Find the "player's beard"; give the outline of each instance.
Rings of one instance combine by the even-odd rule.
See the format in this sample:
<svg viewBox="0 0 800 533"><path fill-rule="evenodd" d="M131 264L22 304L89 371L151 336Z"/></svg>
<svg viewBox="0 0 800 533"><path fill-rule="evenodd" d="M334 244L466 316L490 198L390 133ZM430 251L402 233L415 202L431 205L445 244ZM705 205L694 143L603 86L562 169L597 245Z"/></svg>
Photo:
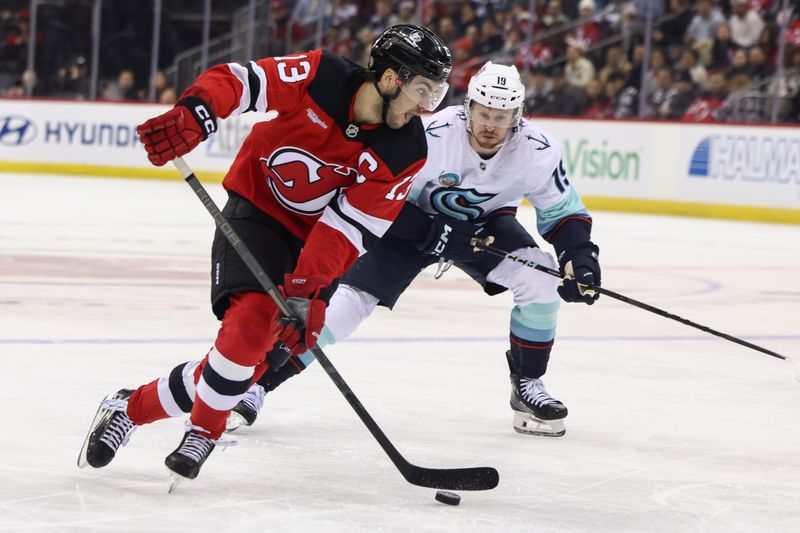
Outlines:
<svg viewBox="0 0 800 533"><path fill-rule="evenodd" d="M497 137L497 139L491 142L485 142L480 140L480 137L475 135L470 131L469 135L472 140L477 146L481 150L488 152L487 156L488 155L496 152L501 148L505 141L505 136L501 137Z"/></svg>

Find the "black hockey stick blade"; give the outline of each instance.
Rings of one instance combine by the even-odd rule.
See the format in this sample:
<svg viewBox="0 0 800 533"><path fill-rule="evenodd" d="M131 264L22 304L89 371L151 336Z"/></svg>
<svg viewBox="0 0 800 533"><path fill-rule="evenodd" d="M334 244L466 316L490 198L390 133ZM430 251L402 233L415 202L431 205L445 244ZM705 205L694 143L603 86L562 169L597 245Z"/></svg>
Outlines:
<svg viewBox="0 0 800 533"><path fill-rule="evenodd" d="M408 482L419 486L447 490L487 490L495 488L499 481L499 474L495 469L488 467L445 469L430 469L413 465L405 459L386 436L319 346L315 346L312 351L318 361L372 435ZM211 215L219 229L228 240L284 316L290 318L296 318L280 292L216 205L205 189L185 162L179 156L173 163L201 201Z"/></svg>
<svg viewBox="0 0 800 533"><path fill-rule="evenodd" d="M420 486L445 490L489 490L495 488L499 482L499 474L494 468L488 467L459 468L451 469L434 469L417 466L408 462L394 446L347 384L320 347L316 346L311 350L317 360L381 447L403 476L409 483Z"/></svg>
<svg viewBox="0 0 800 533"><path fill-rule="evenodd" d="M406 471L400 470L404 477L409 483L419 486L444 490L467 491L474 491L489 490L495 488L499 482L499 475L496 469L489 467L459 468L453 469L433 469L420 467L409 464Z"/></svg>

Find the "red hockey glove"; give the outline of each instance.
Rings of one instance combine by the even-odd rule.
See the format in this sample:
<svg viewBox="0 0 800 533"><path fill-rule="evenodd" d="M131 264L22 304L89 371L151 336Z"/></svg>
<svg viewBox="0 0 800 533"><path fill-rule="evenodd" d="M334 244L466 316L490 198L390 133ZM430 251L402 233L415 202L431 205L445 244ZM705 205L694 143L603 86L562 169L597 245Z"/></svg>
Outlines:
<svg viewBox="0 0 800 533"><path fill-rule="evenodd" d="M322 276L299 276L288 273L285 277L284 286L280 287L289 307L297 318L296 319L282 318L277 321L273 331L290 351L292 355L299 355L312 348L316 345L321 331L324 325L327 300L324 295L326 287L322 286L323 280Z"/></svg>
<svg viewBox="0 0 800 533"><path fill-rule="evenodd" d="M161 166L171 160L184 155L188 153L217 129L216 118L208 105L201 99L195 96L189 96L180 100L170 111L149 120L137 127L137 133L148 154L148 158L155 166Z"/></svg>

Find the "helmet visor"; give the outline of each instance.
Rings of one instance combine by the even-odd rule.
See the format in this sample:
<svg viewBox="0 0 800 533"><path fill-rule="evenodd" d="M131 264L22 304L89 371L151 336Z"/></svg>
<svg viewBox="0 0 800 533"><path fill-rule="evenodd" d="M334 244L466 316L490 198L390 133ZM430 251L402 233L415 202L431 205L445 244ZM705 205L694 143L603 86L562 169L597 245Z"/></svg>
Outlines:
<svg viewBox="0 0 800 533"><path fill-rule="evenodd" d="M449 84L443 81L439 82L417 75L409 81L401 85L401 90L403 94L414 102L420 107L428 111L434 111L442 102L449 88Z"/></svg>
<svg viewBox="0 0 800 533"><path fill-rule="evenodd" d="M519 122L521 108L501 109L494 109L474 102L470 107L470 122L498 128L510 128L516 126Z"/></svg>

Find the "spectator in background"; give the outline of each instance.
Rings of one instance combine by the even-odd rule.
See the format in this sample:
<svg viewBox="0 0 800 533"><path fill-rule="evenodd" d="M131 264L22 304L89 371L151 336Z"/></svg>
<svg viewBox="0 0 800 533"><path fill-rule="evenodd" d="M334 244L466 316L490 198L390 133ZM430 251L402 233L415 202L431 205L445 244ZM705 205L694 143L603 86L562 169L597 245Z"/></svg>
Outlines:
<svg viewBox="0 0 800 533"><path fill-rule="evenodd" d="M560 67L557 67L553 70L552 81L553 86L551 91L547 96L547 114L559 116L578 116L582 114L586 107L587 99L584 91L580 88L573 85L568 82L565 76L565 70Z"/></svg>
<svg viewBox="0 0 800 533"><path fill-rule="evenodd" d="M459 34L468 37L469 27L474 25L477 29L480 25L480 21L477 16L473 5L468 1L461 3L461 7L458 19L456 19L458 24ZM477 42L474 38L472 42Z"/></svg>
<svg viewBox="0 0 800 533"><path fill-rule="evenodd" d="M665 118L674 120L681 119L698 96L698 92L689 72L684 70L678 70L674 75L673 84L675 91L674 95L666 103L665 109L662 115Z"/></svg>
<svg viewBox="0 0 800 533"><path fill-rule="evenodd" d="M757 84L772 76L773 70L767 62L767 57L763 49L759 46L754 46L748 51L747 66L747 72L753 83Z"/></svg>
<svg viewBox="0 0 800 533"><path fill-rule="evenodd" d="M353 48L352 57L356 62L366 68L367 67L370 51L375 38L371 27L365 26L358 30L356 37L356 41Z"/></svg>
<svg viewBox="0 0 800 533"><path fill-rule="evenodd" d="M622 45L623 51L627 56L630 51L632 45L636 38L637 33L642 32L643 23L633 3L626 3L621 12L621 17L618 25L619 31L622 35Z"/></svg>
<svg viewBox="0 0 800 533"><path fill-rule="evenodd" d="M712 122L716 120L716 113L728 94L727 89L727 80L724 73L720 72L714 72L709 77L709 85L708 90L699 95L688 109L682 118L683 121L692 122Z"/></svg>
<svg viewBox="0 0 800 533"><path fill-rule="evenodd" d="M157 70L154 76L155 98L156 101L162 103L173 103L174 101L170 102L170 96L169 92L171 92L171 97L174 98L176 92L169 84L166 76L163 70ZM164 96L165 92L168 95Z"/></svg>
<svg viewBox="0 0 800 533"><path fill-rule="evenodd" d="M514 65L519 69L523 67L525 62L526 49L522 34L519 29L515 27L511 27L505 34L505 39L503 43L503 48L498 53L496 57L496 62L500 64L510 65Z"/></svg>
<svg viewBox="0 0 800 533"><path fill-rule="evenodd" d="M623 72L627 76L630 72L632 67L631 64L623 54L621 48L615 45L612 45L606 48L606 57L605 64L600 70L598 77L601 82L605 83L607 80L610 73L616 71Z"/></svg>
<svg viewBox="0 0 800 533"><path fill-rule="evenodd" d="M738 74L729 78L728 87L728 95L717 110L715 117L720 121L741 121L743 117L743 113L739 104L742 94L751 83L750 78L745 74Z"/></svg>
<svg viewBox="0 0 800 533"><path fill-rule="evenodd" d="M540 23L544 29L550 30L555 29L562 25L566 24L568 21L562 10L560 0L549 0L544 14L541 18Z"/></svg>
<svg viewBox="0 0 800 533"><path fill-rule="evenodd" d="M131 70L124 69L120 72L116 81L108 84L103 92L103 98L107 100L117 101L122 100L138 100L137 88L135 86L135 77Z"/></svg>
<svg viewBox="0 0 800 533"><path fill-rule="evenodd" d="M595 9L594 0L581 0L578 5L580 18L583 22L567 35L564 42L569 46L580 46L585 50L600 41L601 37L601 32L599 27L594 20Z"/></svg>
<svg viewBox="0 0 800 533"><path fill-rule="evenodd" d="M710 48L720 25L725 23L725 18L721 11L712 4L711 0L698 0L696 8L696 12L689 25L685 37L685 42L690 45L695 46L706 46Z"/></svg>
<svg viewBox="0 0 800 533"><path fill-rule="evenodd" d="M375 4L375 11L368 21L368 25L372 32L374 40L388 28L392 25L391 23L394 16L392 12L392 5L390 0L377 0Z"/></svg>
<svg viewBox="0 0 800 533"><path fill-rule="evenodd" d="M605 93L605 86L600 80L594 79L586 87L585 91L587 99L587 104L582 116L587 118L598 119L607 117L610 109L610 103Z"/></svg>
<svg viewBox="0 0 800 533"><path fill-rule="evenodd" d="M723 24L718 27L715 40L712 46L710 68L713 70L718 70L725 69L729 66L738 47L733 42L731 36L730 28L727 24Z"/></svg>
<svg viewBox="0 0 800 533"><path fill-rule="evenodd" d="M748 6L748 0L731 0L731 5L732 13L728 22L730 27L732 40L738 47L748 48L756 44L764 27L764 22L758 14Z"/></svg>
<svg viewBox="0 0 800 533"><path fill-rule="evenodd" d="M452 60L452 70L449 78L450 90L450 101L458 101L464 98L467 91L469 81L473 74L477 73L477 68L481 63L480 58L473 55L473 46L469 39L464 38L457 41L451 46Z"/></svg>
<svg viewBox="0 0 800 533"><path fill-rule="evenodd" d="M398 14L394 21L394 24L411 24L418 25L419 23L416 14L416 8L413 1L403 0L398 5Z"/></svg>
<svg viewBox="0 0 800 533"><path fill-rule="evenodd" d="M331 6L331 24L333 25L340 24L345 26L351 28L358 14L358 8L356 4L347 0L333 0Z"/></svg>
<svg viewBox="0 0 800 533"><path fill-rule="evenodd" d="M649 70L645 77L645 85L643 89L646 99L649 99L658 86L658 74L659 70L667 66L666 53L661 49L657 48L652 50L650 60Z"/></svg>
<svg viewBox="0 0 800 533"><path fill-rule="evenodd" d="M688 28L695 14L690 7L688 0L669 0L670 12L673 17L666 20L659 25L654 33L654 40L659 41L663 47L665 47L671 60L676 59L684 44L685 36Z"/></svg>
<svg viewBox="0 0 800 533"><path fill-rule="evenodd" d="M694 48L685 47L681 53L678 64L678 69L689 73L692 79L693 83L697 85L700 90L706 90L708 86L708 77L706 69L699 61L699 54Z"/></svg>
<svg viewBox="0 0 800 533"><path fill-rule="evenodd" d="M454 20L450 17L442 17L439 21L437 28L438 29L437 34L441 37L443 41L449 45L456 39L457 35L456 26Z"/></svg>
<svg viewBox="0 0 800 533"><path fill-rule="evenodd" d="M776 63L778 47L779 33L779 28L775 23L766 24L759 37L757 45L761 47L766 56L767 63L772 67L777 67Z"/></svg>
<svg viewBox="0 0 800 533"><path fill-rule="evenodd" d="M504 39L498 32L495 22L492 18L487 18L482 21L480 37L475 47L475 52L479 55L485 56L502 50L504 45Z"/></svg>
<svg viewBox="0 0 800 533"><path fill-rule="evenodd" d="M530 69L528 77L528 82L526 86L526 97L525 108L526 112L535 115L545 114L548 103L548 96L552 89L552 85L546 74L544 68L539 66L535 66Z"/></svg>
<svg viewBox="0 0 800 533"><path fill-rule="evenodd" d="M582 89L595 77L595 68L591 61L584 57L582 47L576 45L567 47L566 60L566 64L564 68L564 73L566 77L566 81L573 86Z"/></svg>
<svg viewBox="0 0 800 533"><path fill-rule="evenodd" d="M160 93L158 97L158 103L168 105L174 104L177 100L177 94L174 88L170 86L164 88Z"/></svg>
<svg viewBox="0 0 800 533"><path fill-rule="evenodd" d="M620 119L623 118L633 118L638 116L638 111L639 91L634 87L628 84L626 75L621 72L612 72L609 76L606 86L606 94L609 100L609 106L606 116L610 118Z"/></svg>
<svg viewBox="0 0 800 533"><path fill-rule="evenodd" d="M785 82L786 88L786 92L789 97L794 97L800 93L800 48L796 48L791 53L789 64L786 74Z"/></svg>
<svg viewBox="0 0 800 533"><path fill-rule="evenodd" d="M77 56L67 67L58 68L53 88L52 95L61 98L70 98L81 99L88 98L90 89L90 82L88 72L88 66L86 60L83 56Z"/></svg>
<svg viewBox="0 0 800 533"><path fill-rule="evenodd" d="M466 27L464 38L471 43L474 52L474 48L480 39L480 30L476 24L471 24Z"/></svg>
<svg viewBox="0 0 800 533"><path fill-rule="evenodd" d="M638 90L641 88L642 74L644 66L645 48L643 44L637 44L633 49L631 61L631 68L628 74L628 83Z"/></svg>
<svg viewBox="0 0 800 533"><path fill-rule="evenodd" d="M743 49L740 48L735 51L726 70L726 74L729 80L731 80L737 76L742 75L747 75L749 80L749 75L748 73L749 69L747 61L747 52Z"/></svg>
<svg viewBox="0 0 800 533"><path fill-rule="evenodd" d="M27 69L21 74L21 83L25 96L32 97L42 96L42 92L38 82L38 77L35 71Z"/></svg>
<svg viewBox="0 0 800 533"><path fill-rule="evenodd" d="M569 20L575 20L580 18L579 11L579 5L582 0L560 0L560 6L561 10L565 16Z"/></svg>
<svg viewBox="0 0 800 533"><path fill-rule="evenodd" d="M673 83L673 74L671 69L667 67L662 67L657 72L657 85L654 91L647 99L646 103L647 105L646 116L650 118L664 118L668 112L671 99L676 95L677 91Z"/></svg>

